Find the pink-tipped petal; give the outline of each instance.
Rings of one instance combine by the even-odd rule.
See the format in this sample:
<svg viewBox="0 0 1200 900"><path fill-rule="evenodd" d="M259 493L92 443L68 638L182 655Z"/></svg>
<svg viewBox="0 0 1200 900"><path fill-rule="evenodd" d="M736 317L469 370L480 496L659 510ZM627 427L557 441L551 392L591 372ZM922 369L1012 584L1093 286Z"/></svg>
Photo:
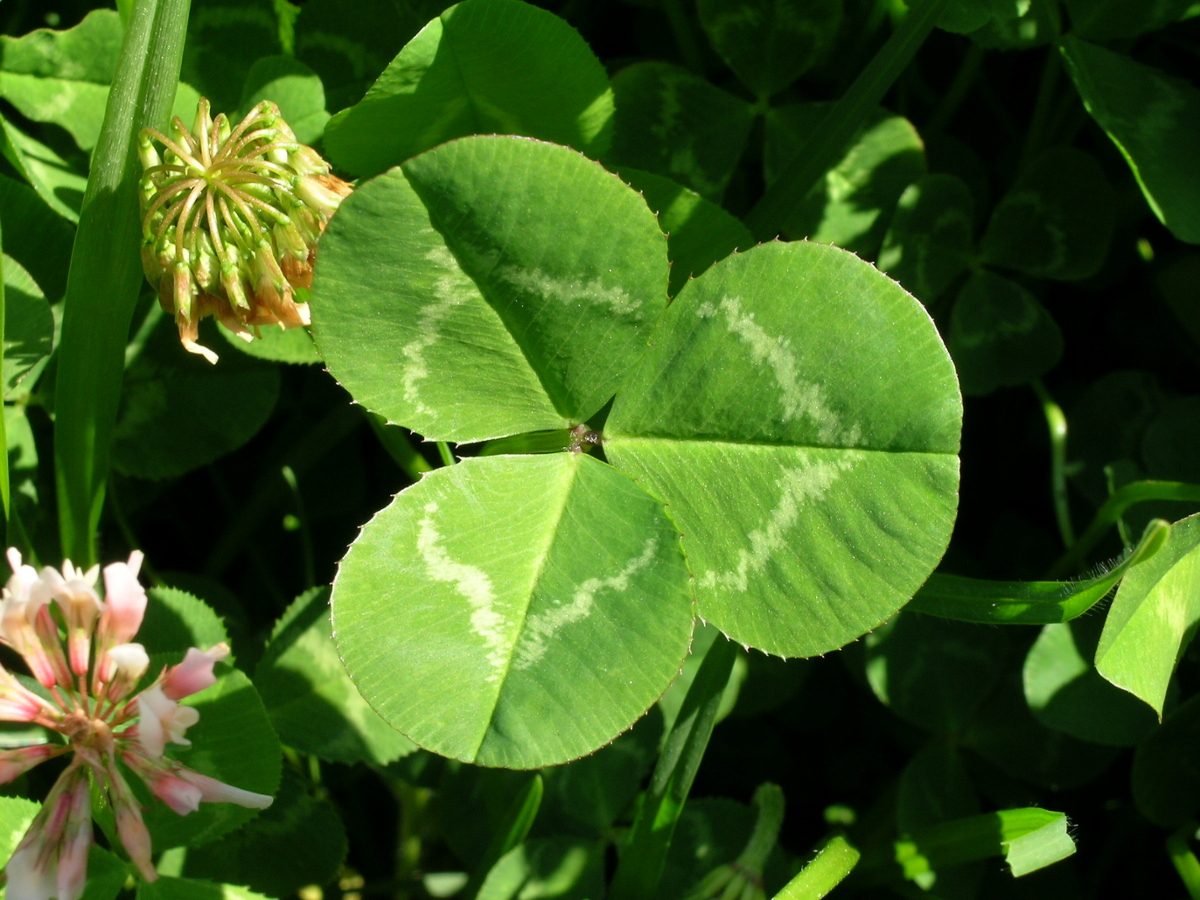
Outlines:
<svg viewBox="0 0 1200 900"><path fill-rule="evenodd" d="M7 784L14 780L22 774L49 758L62 752L63 748L52 744L43 744L22 748L0 751L0 784Z"/></svg>
<svg viewBox="0 0 1200 900"><path fill-rule="evenodd" d="M229 654L229 647L223 642L205 651L190 647L183 661L169 669L163 683L163 692L170 700L179 700L198 692L214 684L216 680L213 670L216 662L225 659Z"/></svg>
<svg viewBox="0 0 1200 900"><path fill-rule="evenodd" d="M191 707L182 706L165 696L161 687L155 684L143 691L137 696L138 712L138 740L147 754L153 757L161 757L167 742L188 746L190 742L185 736L185 731L199 720L199 712Z"/></svg>
<svg viewBox="0 0 1200 900"><path fill-rule="evenodd" d="M6 670L0 669L0 721L31 722L43 719L56 719L61 717L57 710L44 700L26 688Z"/></svg>
<svg viewBox="0 0 1200 900"><path fill-rule="evenodd" d="M125 643L110 649L109 654L115 665L117 677L133 682L139 680L149 667L150 659L143 645L136 643Z"/></svg>
<svg viewBox="0 0 1200 900"><path fill-rule="evenodd" d="M104 568L106 635L110 646L129 642L136 634L143 620L147 602L145 590L138 581L137 575L142 559L141 554L135 551L128 563L114 563Z"/></svg>
<svg viewBox="0 0 1200 900"><path fill-rule="evenodd" d="M59 856L57 876L57 900L79 900L83 893L87 878L87 867L88 853L93 839L91 817L90 789L87 780L81 778L71 792L69 816L65 829Z"/></svg>
<svg viewBox="0 0 1200 900"><path fill-rule="evenodd" d="M88 791L87 781L77 767L71 766L63 772L52 787L43 804L6 866L7 879L6 900L47 900L58 895L58 864L69 826L78 819L71 814L77 803L82 803L78 796L78 790ZM90 811L87 823L90 828ZM90 810L90 794L88 800Z"/></svg>
<svg viewBox="0 0 1200 900"><path fill-rule="evenodd" d="M145 881L154 881L159 877L152 860L152 845L150 836L139 809L130 804L117 811L116 822L119 837L130 858L134 862Z"/></svg>
<svg viewBox="0 0 1200 900"><path fill-rule="evenodd" d="M273 798L268 795L260 794L237 788L196 772L180 767L178 773L181 778L200 789L202 802L226 802L257 809L265 809L272 804Z"/></svg>
<svg viewBox="0 0 1200 900"><path fill-rule="evenodd" d="M27 843L28 833L26 838L12 855L5 868L7 883L5 894L6 900L50 900L57 892L56 875L54 870L43 857L43 848L40 841Z"/></svg>
<svg viewBox="0 0 1200 900"><path fill-rule="evenodd" d="M151 791L179 815L184 816L197 811L202 800L202 793L201 789L185 780L172 774L166 774L150 782Z"/></svg>
<svg viewBox="0 0 1200 900"><path fill-rule="evenodd" d="M146 881L155 881L159 875L153 865L151 839L142 817L141 810L132 791L117 766L115 758L109 756L106 760L107 790L114 813L118 835L130 858L135 864Z"/></svg>

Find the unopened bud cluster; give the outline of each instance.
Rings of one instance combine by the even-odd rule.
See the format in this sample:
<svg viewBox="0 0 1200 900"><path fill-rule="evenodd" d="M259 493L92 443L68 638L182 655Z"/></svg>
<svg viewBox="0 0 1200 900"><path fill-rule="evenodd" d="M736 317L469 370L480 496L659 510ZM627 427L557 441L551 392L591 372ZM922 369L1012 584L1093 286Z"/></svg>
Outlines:
<svg viewBox="0 0 1200 900"><path fill-rule="evenodd" d="M204 651L190 649L181 663L163 669L151 684L136 692L151 662L143 645L131 642L141 625L148 599L137 578L142 554L104 568L105 599L97 595L98 566L83 572L65 561L61 572L48 566L40 572L22 562L21 554L10 548L8 558L13 571L0 600L0 640L22 656L41 689L37 692L0 667L0 721L34 723L59 733L62 741L0 751L0 784L8 783L44 760L71 753L71 757L6 866L6 900L79 900L85 888L88 852L92 841L92 784L108 798L121 844L146 881L158 878L151 857L151 841L139 805L117 760L145 782L152 793L182 816L196 810L201 802L230 802L254 808L266 808L273 798L234 787L189 769L163 754L167 743L190 745L184 733L200 719L199 711L178 701L215 683L214 664L229 654L224 643Z"/></svg>
<svg viewBox="0 0 1200 900"><path fill-rule="evenodd" d="M235 127L222 113L213 120L207 100L201 99L191 132L178 117L173 118L169 136L151 129L142 131L138 148L144 172L140 186L143 216L142 262L148 279L156 287L162 308L175 317L183 347L216 363L216 354L197 343L199 321L210 313L247 342L259 335L258 326L277 325L288 328L310 324L307 303L296 302L295 289L310 287L317 242L333 212L351 189L347 183L331 175L329 165L310 147L300 144L274 104L263 100Z"/></svg>

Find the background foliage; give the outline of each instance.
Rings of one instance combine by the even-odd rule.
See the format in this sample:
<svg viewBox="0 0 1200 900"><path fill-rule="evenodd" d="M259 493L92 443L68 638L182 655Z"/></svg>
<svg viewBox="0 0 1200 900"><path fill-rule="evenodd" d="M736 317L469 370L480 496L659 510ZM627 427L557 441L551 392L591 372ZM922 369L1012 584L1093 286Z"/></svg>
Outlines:
<svg viewBox="0 0 1200 900"><path fill-rule="evenodd" d="M344 177L362 180L324 237L312 297L315 325L245 345L206 321L217 367L185 354L144 285L127 327L110 309L112 341L127 342L106 493L59 494L53 461L60 397L61 321L74 240L123 40L134 3L7 0L0 10L0 209L3 232L5 426L13 495L8 540L56 562L64 513L99 517L98 558L144 548L154 589L146 646L163 657L229 637L238 665L202 696L204 736L188 759L245 788L279 791L271 810L149 816L165 879L140 889L146 900L467 896L479 898L638 896L632 869L647 810L679 818L653 897L680 898L747 845L758 784L779 783L789 810L764 872L768 896L782 888L826 837L844 835L863 858L833 896L945 898L1200 897L1194 837L1200 812L1200 673L1191 643L1200 605L1200 333L1200 6L1175 0L753 0L465 0L192 0L174 110L189 121L201 94L232 115L268 98ZM495 602L520 604L550 638L534 646L445 611L473 577L465 558L493 573ZM6 788L0 823L17 834L49 782L37 771ZM120 860L97 847L89 896L109 900L123 888ZM606 433L601 455L558 454L581 421ZM583 597L582 614L562 613L542 566ZM487 675L498 647L525 661L493 691ZM98 373L73 356L63 375L74 386ZM464 656L471 629L492 643ZM816 862L837 868L836 842Z"/></svg>

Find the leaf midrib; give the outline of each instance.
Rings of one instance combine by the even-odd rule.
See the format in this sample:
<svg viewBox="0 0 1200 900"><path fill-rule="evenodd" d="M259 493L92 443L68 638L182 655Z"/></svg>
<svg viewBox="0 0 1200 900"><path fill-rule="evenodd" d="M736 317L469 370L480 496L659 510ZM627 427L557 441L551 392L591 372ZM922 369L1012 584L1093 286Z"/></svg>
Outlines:
<svg viewBox="0 0 1200 900"><path fill-rule="evenodd" d="M605 433L603 445L644 442L649 443L691 444L696 443L720 445L777 448L820 451L825 450L834 451L889 454L889 455L944 456L955 458L959 457L959 450L923 450L831 444L809 444L792 442L728 438L710 438L699 436L637 435L611 434Z"/></svg>
<svg viewBox="0 0 1200 900"><path fill-rule="evenodd" d="M480 732L480 736L471 756L472 763L478 759L479 752L491 731L497 709L512 670L512 662L524 631L529 615L529 609L558 536L559 526L563 518L574 487L582 460L580 454L569 454L571 465L566 474L566 483L561 493L561 499L547 522L551 523L546 539L532 572L525 604L516 633L508 652L487 720Z"/></svg>

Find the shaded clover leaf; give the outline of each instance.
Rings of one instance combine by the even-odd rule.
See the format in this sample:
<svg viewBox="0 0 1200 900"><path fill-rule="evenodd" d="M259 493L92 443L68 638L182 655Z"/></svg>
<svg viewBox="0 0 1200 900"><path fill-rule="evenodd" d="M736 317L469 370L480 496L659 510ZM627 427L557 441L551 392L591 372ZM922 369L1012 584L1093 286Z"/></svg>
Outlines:
<svg viewBox="0 0 1200 900"><path fill-rule="evenodd" d="M1035 159L996 206L982 241L983 256L988 263L1021 271L1032 276L1067 280L1079 280L1095 274L1106 259L1115 221L1115 195L1094 157L1074 148L1060 147L1045 152Z"/></svg>
<svg viewBox="0 0 1200 900"><path fill-rule="evenodd" d="M605 70L578 33L557 16L517 0L464 0L432 21L404 47L358 104L336 115L326 126L325 147L332 162L358 176L372 176L446 141L471 134L490 133L526 135L571 146L594 158L607 152L611 139L612 96Z"/></svg>
<svg viewBox="0 0 1200 900"><path fill-rule="evenodd" d="M1200 90L1130 58L1067 35L1061 48L1086 108L1125 157L1153 212L1180 240L1200 244L1200 159L1194 151L1200 143Z"/></svg>
<svg viewBox="0 0 1200 900"><path fill-rule="evenodd" d="M1164 827L1174 827L1192 819L1200 808L1200 696L1194 696L1171 713L1138 749L1134 758L1132 777L1133 796L1139 810L1154 824Z"/></svg>
<svg viewBox="0 0 1200 900"><path fill-rule="evenodd" d="M258 432L272 412L279 393L280 375L276 367L230 350L215 367L202 358L180 351L174 322L165 315L158 320L136 360L128 367L113 444L113 467L121 473L140 478L161 479L172 478L209 463L241 446ZM211 345L216 335L204 336L216 324L202 323L202 340Z"/></svg>
<svg viewBox="0 0 1200 900"><path fill-rule="evenodd" d="M604 856L602 843L567 837L551 837L531 840L515 847L501 858L488 873L477 895L478 900L518 900L522 898L551 897L561 900L583 900L604 895Z"/></svg>
<svg viewBox="0 0 1200 900"><path fill-rule="evenodd" d="M1090 41L1125 40L1162 27L1183 18L1194 5L1193 0L1158 0L1154 2L1132 3L1125 0L1065 0L1072 24L1072 31L1079 37Z"/></svg>
<svg viewBox="0 0 1200 900"><path fill-rule="evenodd" d="M968 266L973 254L974 201L966 183L953 175L933 174L924 176L907 187L900 197L878 257L878 266L928 304L941 295Z"/></svg>
<svg viewBox="0 0 1200 900"><path fill-rule="evenodd" d="M33 188L6 176L0 174L0 222L20 222L20 227L10 229L3 237L4 252L11 256L25 268L39 288L51 302L59 300L65 291L66 279L74 237L74 229L71 224L49 207Z"/></svg>
<svg viewBox="0 0 1200 900"><path fill-rule="evenodd" d="M964 729L998 681L1006 650L1005 632L997 630L981 633L979 629L960 623L905 611L893 620L867 636L865 642L865 671L869 685L878 699L900 717L913 724L938 733L953 734Z"/></svg>
<svg viewBox="0 0 1200 900"><path fill-rule="evenodd" d="M54 325L50 307L41 290L27 271L6 253L3 257L3 269L5 316L4 320L3 391L6 395L14 389L31 368L50 353L54 330Z"/></svg>
<svg viewBox="0 0 1200 900"><path fill-rule="evenodd" d="M622 168L618 172L625 181L642 194L651 210L655 212L662 230L668 237L667 251L671 266L669 293L673 297L690 278L698 276L714 263L739 250L747 250L756 243L751 233L737 218L693 191L666 178L636 169Z"/></svg>
<svg viewBox="0 0 1200 900"><path fill-rule="evenodd" d="M1086 741L1113 746L1132 746L1141 742L1157 725L1153 711L1131 694L1124 692L1102 678L1091 663L1103 624L1103 618L1093 616L1045 626L1026 657L1023 672L1025 696L1031 710L1042 724Z"/></svg>
<svg viewBox="0 0 1200 900"><path fill-rule="evenodd" d="M907 187L927 172L922 141L909 121L880 109L873 112L841 158L803 199L798 198L782 225L787 236L834 244L863 256L873 257L882 243L892 212ZM774 108L767 114L763 172L768 185L803 151L806 142L828 112L830 104L812 103Z"/></svg>
<svg viewBox="0 0 1200 900"><path fill-rule="evenodd" d="M112 10L93 10L76 27L62 31L40 29L20 37L0 36L0 95L31 120L59 125L68 131L81 150L90 151L98 139L108 97L108 87L116 67L123 31L118 14Z"/></svg>
<svg viewBox="0 0 1200 900"><path fill-rule="evenodd" d="M715 0L699 0L697 7L701 22L712 44L741 80L756 96L767 98L786 87L815 64L836 34L842 18L842 0Z"/></svg>
<svg viewBox="0 0 1200 900"><path fill-rule="evenodd" d="M981 269L973 274L959 293L952 313L948 345L957 365L963 391L968 395L985 395L1000 387L1027 384L1053 368L1061 358L1063 347L1061 331L1046 309L1021 285Z"/></svg>
<svg viewBox="0 0 1200 900"><path fill-rule="evenodd" d="M210 101L214 112L233 113L237 108L248 72L259 57L282 54L276 10L272 0L192 0L188 23L188 34L182 62L181 80L195 88Z"/></svg>
<svg viewBox="0 0 1200 900"><path fill-rule="evenodd" d="M247 74L237 119L243 117L260 102L266 100L274 102L300 142L311 145L319 140L330 117L325 107L325 92L320 79L310 68L294 58L283 56L267 56L257 60Z"/></svg>
<svg viewBox="0 0 1200 900"><path fill-rule="evenodd" d="M749 104L680 67L664 63L648 62L635 64L622 69L613 80L616 108L611 162L618 166L638 168L673 180L718 203L743 153L753 120Z"/></svg>
<svg viewBox="0 0 1200 900"><path fill-rule="evenodd" d="M285 744L328 760L346 763L368 761L382 766L415 750L415 746L378 716L358 693L337 654L331 633L328 589L314 589L297 598L277 624L253 678L273 724Z"/></svg>
<svg viewBox="0 0 1200 900"><path fill-rule="evenodd" d="M136 895L137 900L268 900L264 896L243 887L200 880L164 876L153 882L139 882Z"/></svg>
<svg viewBox="0 0 1200 900"><path fill-rule="evenodd" d="M370 86L411 37L431 18L450 5L449 0L432 0L420 3L386 0L308 0L300 8L294 27L295 57L318 74L323 85L331 111L342 110L359 102Z"/></svg>
<svg viewBox="0 0 1200 900"><path fill-rule="evenodd" d="M327 800L314 798L306 790L301 778L290 769L284 769L279 791L272 805L241 829L216 841L188 850L183 873L189 876L242 885L271 897L288 897L307 885L328 883L336 876L346 854L347 840L345 829L333 805Z"/></svg>

